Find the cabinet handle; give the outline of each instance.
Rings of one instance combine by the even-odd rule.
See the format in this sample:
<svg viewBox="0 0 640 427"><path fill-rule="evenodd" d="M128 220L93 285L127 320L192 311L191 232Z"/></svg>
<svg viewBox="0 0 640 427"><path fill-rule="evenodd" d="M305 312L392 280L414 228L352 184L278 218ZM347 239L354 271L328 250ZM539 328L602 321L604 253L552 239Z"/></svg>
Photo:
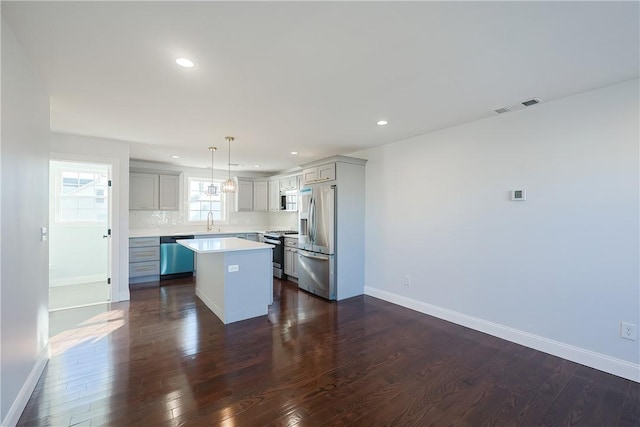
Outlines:
<svg viewBox="0 0 640 427"><path fill-rule="evenodd" d="M316 179L312 181L308 181L308 182L313 183L325 181L332 179L329 177L323 177L325 178Z"/></svg>
<svg viewBox="0 0 640 427"><path fill-rule="evenodd" d="M134 270L138 272L151 271L155 272L156 270L156 268L151 266L146 266L144 267L134 267Z"/></svg>

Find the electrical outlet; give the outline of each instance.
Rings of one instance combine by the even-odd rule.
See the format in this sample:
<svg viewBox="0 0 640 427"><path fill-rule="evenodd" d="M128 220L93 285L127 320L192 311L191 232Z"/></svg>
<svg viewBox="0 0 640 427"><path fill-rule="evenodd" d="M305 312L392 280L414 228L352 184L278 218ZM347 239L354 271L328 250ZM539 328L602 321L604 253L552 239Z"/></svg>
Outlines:
<svg viewBox="0 0 640 427"><path fill-rule="evenodd" d="M634 341L637 340L637 326L634 324L623 322L621 322L620 334L621 338L632 340Z"/></svg>
<svg viewBox="0 0 640 427"><path fill-rule="evenodd" d="M411 276L409 275L405 275L404 278L404 286L405 286L409 287L411 284Z"/></svg>
<svg viewBox="0 0 640 427"><path fill-rule="evenodd" d="M229 265L228 268L228 272L235 272L239 271L239 265Z"/></svg>

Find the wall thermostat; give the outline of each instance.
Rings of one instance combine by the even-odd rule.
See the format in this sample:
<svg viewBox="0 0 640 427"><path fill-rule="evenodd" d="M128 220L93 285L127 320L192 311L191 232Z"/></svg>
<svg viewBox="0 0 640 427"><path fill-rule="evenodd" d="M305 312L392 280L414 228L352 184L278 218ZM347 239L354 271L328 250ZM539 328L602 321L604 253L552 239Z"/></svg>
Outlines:
<svg viewBox="0 0 640 427"><path fill-rule="evenodd" d="M522 201L526 200L526 190L512 190L511 195L511 200L516 201Z"/></svg>

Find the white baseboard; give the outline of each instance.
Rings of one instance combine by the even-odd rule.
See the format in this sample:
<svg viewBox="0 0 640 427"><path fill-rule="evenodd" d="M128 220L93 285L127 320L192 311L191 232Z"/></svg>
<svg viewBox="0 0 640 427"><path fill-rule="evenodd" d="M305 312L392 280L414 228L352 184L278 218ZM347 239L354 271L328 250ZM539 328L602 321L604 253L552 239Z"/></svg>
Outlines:
<svg viewBox="0 0 640 427"><path fill-rule="evenodd" d="M112 302L116 302L129 301L130 299L130 293L128 289L125 291L121 291L117 296L118 299L116 301L113 297L112 299Z"/></svg>
<svg viewBox="0 0 640 427"><path fill-rule="evenodd" d="M223 309L217 305L211 300L202 292L196 287L196 294L211 311L224 323L227 323L224 321L225 317L225 313Z"/></svg>
<svg viewBox="0 0 640 427"><path fill-rule="evenodd" d="M50 348L48 342L46 346L41 352L34 366L10 408L4 420L0 421L0 425L4 427L16 426L25 408L50 357Z"/></svg>
<svg viewBox="0 0 640 427"><path fill-rule="evenodd" d="M106 275L99 275L93 275L79 276L63 278L55 279L51 279L49 285L51 287L65 286L99 282L106 283Z"/></svg>
<svg viewBox="0 0 640 427"><path fill-rule="evenodd" d="M365 286L365 294L429 315L531 348L596 369L640 383L640 364L636 364L599 353L502 325L406 297L375 288Z"/></svg>

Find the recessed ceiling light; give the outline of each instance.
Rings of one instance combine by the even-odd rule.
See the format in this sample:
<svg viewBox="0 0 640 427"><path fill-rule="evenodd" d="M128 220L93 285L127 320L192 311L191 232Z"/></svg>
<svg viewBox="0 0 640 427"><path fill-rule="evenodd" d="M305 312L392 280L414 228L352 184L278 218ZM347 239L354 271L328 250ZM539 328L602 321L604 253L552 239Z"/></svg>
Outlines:
<svg viewBox="0 0 640 427"><path fill-rule="evenodd" d="M296 151L291 151L290 154L295 155L300 154Z"/></svg>
<svg viewBox="0 0 640 427"><path fill-rule="evenodd" d="M186 68L190 68L194 67L194 63L190 60L186 58L178 58L177 60L176 58L176 63L181 66Z"/></svg>
<svg viewBox="0 0 640 427"><path fill-rule="evenodd" d="M389 124L387 123L389 122L385 120L381 120L377 122L377 125L382 126Z"/></svg>
<svg viewBox="0 0 640 427"><path fill-rule="evenodd" d="M252 166L254 166L254 168L259 168L262 166L258 164L256 164Z"/></svg>
<svg viewBox="0 0 640 427"><path fill-rule="evenodd" d="M170 157L174 159L178 159L181 157L177 155L171 155Z"/></svg>

